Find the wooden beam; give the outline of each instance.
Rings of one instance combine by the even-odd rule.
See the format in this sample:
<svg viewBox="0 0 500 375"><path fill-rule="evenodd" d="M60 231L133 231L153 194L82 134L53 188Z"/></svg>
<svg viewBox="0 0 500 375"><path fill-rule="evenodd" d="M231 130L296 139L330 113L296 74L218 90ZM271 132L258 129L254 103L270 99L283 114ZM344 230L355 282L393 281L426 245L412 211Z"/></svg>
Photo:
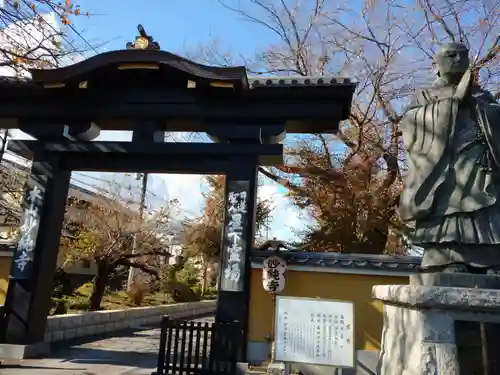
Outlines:
<svg viewBox="0 0 500 375"><path fill-rule="evenodd" d="M214 81L215 82L210 82L210 86L220 88L228 88L232 89L234 88L234 84L230 82Z"/></svg>
<svg viewBox="0 0 500 375"><path fill-rule="evenodd" d="M144 146L129 142L93 142L61 141L45 142L41 148L37 148L37 141L13 140L9 142L8 149L18 155L30 159L35 149L43 154L60 156L60 167L75 170L102 171L133 171L153 173L198 173L203 174L224 173L228 160L242 158L252 158L258 160L259 165L266 166L283 165L283 144L256 144L182 143L165 143L149 144Z"/></svg>
<svg viewBox="0 0 500 375"><path fill-rule="evenodd" d="M66 84L64 83L53 83L49 84L44 84L43 87L49 89L62 88L66 86Z"/></svg>
<svg viewBox="0 0 500 375"><path fill-rule="evenodd" d="M13 140L9 141L9 150L16 152L22 149L34 151L35 149L44 152L56 152L65 153L69 152L112 154L121 154L126 153L130 154L159 155L200 155L213 156L250 155L256 156L269 154L274 155L283 153L283 145L277 144L251 144L229 143L224 144L199 142L193 143L177 143L173 142L157 143L143 145L139 143L116 141L74 141L61 139L61 140L51 140L41 143L35 140Z"/></svg>
<svg viewBox="0 0 500 375"><path fill-rule="evenodd" d="M259 88L251 90L242 96L231 90L211 90L209 94L198 88L190 89L177 87L153 88L92 88L80 89L73 87L46 89L40 86L26 85L0 87L0 122L3 128L10 128L27 121L45 126L90 121L100 125L102 130L133 130L131 124L146 116L158 120L180 120L178 124L189 119L192 124L201 120L208 122L218 121L239 123L243 125L255 123L287 123L287 133L305 133L336 132L340 121L348 117L352 95L352 87L321 87ZM179 129L166 129L166 131L205 131L207 127L183 127ZM11 126L4 124L6 118L13 118L17 121L10 121Z"/></svg>
<svg viewBox="0 0 500 375"><path fill-rule="evenodd" d="M136 173L160 173L183 174L199 174L216 175L225 174L227 170L228 158L209 158L201 156L178 158L167 158L161 159L156 156L139 156L131 154L113 155L107 156L104 161L101 160L103 155L99 153L83 155L76 153L70 153L64 155L64 160L61 161L61 167L70 168L74 170L92 172L99 171L103 172ZM258 165L278 165L279 157L262 156L257 159Z"/></svg>
<svg viewBox="0 0 500 375"><path fill-rule="evenodd" d="M155 103L111 102L106 103L90 100L75 101L71 100L64 101L43 100L39 101L32 99L25 102L5 100L0 100L0 119L9 118L17 118L21 122L25 121L49 124L80 122L84 120L91 121L101 126L101 130L132 130L129 122L124 122L122 128L119 121L115 121L117 128L108 128L103 125L110 119L141 119L145 117L160 119L201 119L213 121L254 123L265 122L269 123L274 122L283 123L289 120L298 121L302 120L313 121L317 120L328 121L328 128L336 128L342 116L340 107L332 103L312 103L308 102L296 103L247 103L237 102L215 103L208 105L204 103L171 103L159 102ZM308 128L301 129L295 126L294 131L308 133ZM195 130L188 128L178 130L181 131L204 131L204 129Z"/></svg>
<svg viewBox="0 0 500 375"><path fill-rule="evenodd" d="M150 63L125 63L118 65L118 70L156 70L160 69L158 64Z"/></svg>

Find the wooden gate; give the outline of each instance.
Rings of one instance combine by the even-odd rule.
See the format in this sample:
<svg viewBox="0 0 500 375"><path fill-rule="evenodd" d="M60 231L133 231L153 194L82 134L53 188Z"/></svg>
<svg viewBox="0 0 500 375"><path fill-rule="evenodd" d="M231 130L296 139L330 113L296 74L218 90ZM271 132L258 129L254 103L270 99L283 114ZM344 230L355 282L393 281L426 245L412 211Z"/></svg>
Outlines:
<svg viewBox="0 0 500 375"><path fill-rule="evenodd" d="M167 315L162 318L157 370L153 375L236 375L236 364L242 358L243 338L243 330L240 322L214 322L216 323L171 320Z"/></svg>

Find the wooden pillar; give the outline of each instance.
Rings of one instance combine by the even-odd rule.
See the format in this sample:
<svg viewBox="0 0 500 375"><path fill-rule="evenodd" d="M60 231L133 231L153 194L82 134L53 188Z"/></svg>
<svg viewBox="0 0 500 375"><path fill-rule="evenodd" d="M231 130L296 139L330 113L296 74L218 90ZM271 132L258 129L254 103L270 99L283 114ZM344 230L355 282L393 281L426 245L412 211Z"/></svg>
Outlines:
<svg viewBox="0 0 500 375"><path fill-rule="evenodd" d="M165 126L162 122L158 121L150 120L143 120L135 123L133 128L132 141L134 143L144 144L151 143L164 143L165 137Z"/></svg>
<svg viewBox="0 0 500 375"><path fill-rule="evenodd" d="M20 240L14 253L5 305L6 316L1 324L2 329L1 342L8 344L29 345L43 343L48 312L49 312L61 232L70 179L71 171L58 169L58 159L53 157L44 157L39 154L35 154L25 196ZM36 355L27 348L22 356Z"/></svg>
<svg viewBox="0 0 500 375"><path fill-rule="evenodd" d="M232 161L226 175L224 223L222 238L222 245L220 263L218 299L215 319L219 322L239 322L243 328L242 356L245 361L249 313L250 286L251 252L253 246L256 214L257 182L257 160L252 158L243 159Z"/></svg>

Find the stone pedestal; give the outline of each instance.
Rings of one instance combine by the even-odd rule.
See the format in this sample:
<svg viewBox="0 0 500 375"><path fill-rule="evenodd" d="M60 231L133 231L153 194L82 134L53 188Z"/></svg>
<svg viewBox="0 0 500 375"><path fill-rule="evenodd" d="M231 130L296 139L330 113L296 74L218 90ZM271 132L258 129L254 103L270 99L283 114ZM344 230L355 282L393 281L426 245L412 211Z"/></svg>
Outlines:
<svg viewBox="0 0 500 375"><path fill-rule="evenodd" d="M290 374L290 370L289 368L290 366L282 362L270 362L268 366L266 375L288 375Z"/></svg>
<svg viewBox="0 0 500 375"><path fill-rule="evenodd" d="M384 325L378 369L378 375L461 375L456 338L455 325L457 321L500 323L500 289L492 289L500 285L500 278L496 276L433 274L411 276L410 285L381 285L373 287L373 298L384 302Z"/></svg>

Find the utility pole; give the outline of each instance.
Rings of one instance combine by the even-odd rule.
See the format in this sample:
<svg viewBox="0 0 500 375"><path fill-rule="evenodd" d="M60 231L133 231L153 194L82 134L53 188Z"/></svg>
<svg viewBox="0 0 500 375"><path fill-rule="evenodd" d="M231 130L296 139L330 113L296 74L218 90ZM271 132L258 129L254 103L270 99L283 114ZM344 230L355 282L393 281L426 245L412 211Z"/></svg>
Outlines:
<svg viewBox="0 0 500 375"><path fill-rule="evenodd" d="M266 233L266 241L269 240L269 229L270 221L268 216L266 219L266 229L265 227Z"/></svg>
<svg viewBox="0 0 500 375"><path fill-rule="evenodd" d="M142 184L141 188L140 199L139 216L140 224L141 226L144 217L144 213L147 189L148 173L137 173L136 180L142 180ZM131 291L131 288L136 280L139 273L139 270L133 267L129 267L129 272L127 284L127 290ZM137 233L134 233L134 239L133 244L132 253L136 253L138 245L137 240Z"/></svg>
<svg viewBox="0 0 500 375"><path fill-rule="evenodd" d="M0 164L3 162L4 158L7 148L8 138L10 134L8 129L3 129L5 130L0 130L3 132L3 136L0 136L1 144L2 142L0 149ZM7 174L9 173L7 169L6 168L5 173L4 173L3 169L0 169L0 199L3 199L3 196L5 192L4 189L5 185L7 182Z"/></svg>
<svg viewBox="0 0 500 375"><path fill-rule="evenodd" d="M7 148L8 139L9 135L9 130L5 129L0 131L4 134L1 136L0 137L1 144L0 151L0 162L3 161Z"/></svg>

